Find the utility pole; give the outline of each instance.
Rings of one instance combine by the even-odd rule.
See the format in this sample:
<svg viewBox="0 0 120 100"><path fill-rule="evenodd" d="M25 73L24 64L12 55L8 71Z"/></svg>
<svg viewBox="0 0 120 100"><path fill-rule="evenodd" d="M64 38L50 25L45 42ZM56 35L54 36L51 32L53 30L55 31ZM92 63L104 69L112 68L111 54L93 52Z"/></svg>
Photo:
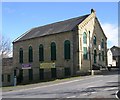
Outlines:
<svg viewBox="0 0 120 100"><path fill-rule="evenodd" d="M90 45L91 47L90 40L90 30L89 33L89 54L90 66L90 72L92 73L91 60L91 50L90 47L91 49Z"/></svg>

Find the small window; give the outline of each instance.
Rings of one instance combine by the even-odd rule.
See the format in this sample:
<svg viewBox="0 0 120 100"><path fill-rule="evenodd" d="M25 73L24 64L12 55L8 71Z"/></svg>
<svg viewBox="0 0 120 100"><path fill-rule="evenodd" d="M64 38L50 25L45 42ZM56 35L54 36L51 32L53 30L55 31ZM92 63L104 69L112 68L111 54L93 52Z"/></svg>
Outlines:
<svg viewBox="0 0 120 100"><path fill-rule="evenodd" d="M83 43L86 44L87 44L87 35L85 31L83 34Z"/></svg>
<svg viewBox="0 0 120 100"><path fill-rule="evenodd" d="M51 60L56 60L56 45L53 41L51 44Z"/></svg>
<svg viewBox="0 0 120 100"><path fill-rule="evenodd" d="M64 57L66 60L70 59L70 41L68 40L67 39L64 43Z"/></svg>
<svg viewBox="0 0 120 100"><path fill-rule="evenodd" d="M29 48L29 62L33 62L33 50L31 45Z"/></svg>
<svg viewBox="0 0 120 100"><path fill-rule="evenodd" d="M11 78L9 74L7 77L7 81L10 82Z"/></svg>
<svg viewBox="0 0 120 100"><path fill-rule="evenodd" d="M23 63L23 49L21 47L19 50L19 63Z"/></svg>
<svg viewBox="0 0 120 100"><path fill-rule="evenodd" d="M102 48L104 48L104 40L102 38L101 47Z"/></svg>
<svg viewBox="0 0 120 100"><path fill-rule="evenodd" d="M94 36L93 41L94 45L96 45L96 36Z"/></svg>
<svg viewBox="0 0 120 100"><path fill-rule="evenodd" d="M44 49L42 44L40 44L39 49L39 61L44 61Z"/></svg>
<svg viewBox="0 0 120 100"><path fill-rule="evenodd" d="M87 47L84 47L83 50L83 57L86 61L88 59L87 54Z"/></svg>

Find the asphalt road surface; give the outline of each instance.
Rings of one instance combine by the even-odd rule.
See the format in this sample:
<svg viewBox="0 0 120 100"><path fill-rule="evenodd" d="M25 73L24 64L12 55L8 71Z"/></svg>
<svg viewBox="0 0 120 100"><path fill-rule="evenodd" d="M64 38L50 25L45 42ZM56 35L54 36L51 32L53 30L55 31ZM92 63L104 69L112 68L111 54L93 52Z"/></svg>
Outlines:
<svg viewBox="0 0 120 100"><path fill-rule="evenodd" d="M64 98L116 98L116 92L118 89L118 72L116 71L112 71L107 74L103 75L100 75L90 76L74 79L75 80L70 80L66 82L62 82L48 85L43 86L39 86L25 89L17 90L9 92L3 92L2 95L3 97L1 98L59 98L57 99Z"/></svg>

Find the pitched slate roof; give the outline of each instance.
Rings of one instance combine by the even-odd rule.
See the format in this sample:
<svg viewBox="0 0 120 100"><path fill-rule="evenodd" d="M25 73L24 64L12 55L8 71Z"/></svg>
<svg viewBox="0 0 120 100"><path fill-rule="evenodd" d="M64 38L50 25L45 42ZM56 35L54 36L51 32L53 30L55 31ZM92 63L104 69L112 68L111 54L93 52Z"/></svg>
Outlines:
<svg viewBox="0 0 120 100"><path fill-rule="evenodd" d="M113 56L120 56L120 47L114 46L110 49L112 52Z"/></svg>
<svg viewBox="0 0 120 100"><path fill-rule="evenodd" d="M89 16L89 15L90 14L86 15L70 19L63 21L58 22L46 25L34 28L25 33L18 38L13 42L16 42L21 41L34 38L43 36L48 35L55 34L63 32L71 31L72 30L85 19Z"/></svg>

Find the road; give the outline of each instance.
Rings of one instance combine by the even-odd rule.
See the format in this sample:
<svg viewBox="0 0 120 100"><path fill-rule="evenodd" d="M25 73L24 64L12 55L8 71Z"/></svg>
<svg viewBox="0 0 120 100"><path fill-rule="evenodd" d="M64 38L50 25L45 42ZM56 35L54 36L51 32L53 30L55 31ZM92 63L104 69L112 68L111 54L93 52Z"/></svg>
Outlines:
<svg viewBox="0 0 120 100"><path fill-rule="evenodd" d="M4 96L1 98L59 98L57 99L64 98L116 98L115 94L118 89L118 75L117 71L112 71L114 72L109 72L109 74L101 75L89 76L75 79L63 82L47 85L34 87L25 89L23 89L15 91L7 92L3 92L2 96Z"/></svg>

